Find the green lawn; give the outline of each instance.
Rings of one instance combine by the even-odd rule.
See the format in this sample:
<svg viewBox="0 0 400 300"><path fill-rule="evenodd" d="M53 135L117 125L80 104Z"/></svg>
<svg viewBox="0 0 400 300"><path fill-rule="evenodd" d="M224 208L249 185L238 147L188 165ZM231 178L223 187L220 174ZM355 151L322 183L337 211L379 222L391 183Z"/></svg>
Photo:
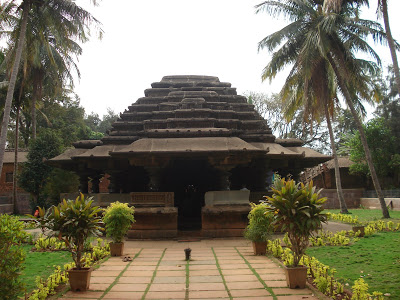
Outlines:
<svg viewBox="0 0 400 300"><path fill-rule="evenodd" d="M40 276L44 280L53 273L55 265L60 265L62 266L67 263L72 262L71 254L67 251L43 252L31 252L33 245L23 245L23 249L25 250L26 254L26 259L24 264L25 268L20 278L25 284L27 293L30 293L36 286L35 281L37 276Z"/></svg>
<svg viewBox="0 0 400 300"><path fill-rule="evenodd" d="M390 299L400 299L400 232L381 232L368 237L362 238L355 244L348 246L336 246L314 247L307 249L307 255L316 257L321 262L337 270L336 278L349 284L349 289L357 278L363 277L370 287L369 292L378 291L391 294Z"/></svg>
<svg viewBox="0 0 400 300"><path fill-rule="evenodd" d="M365 222L366 221L374 221L382 219L382 211L378 209L350 209L349 212L350 212L352 217L358 216L359 221ZM395 211L389 210L390 215L392 220L399 220L400 222L400 211ZM326 212L329 212L337 214L340 213L340 209L327 209Z"/></svg>

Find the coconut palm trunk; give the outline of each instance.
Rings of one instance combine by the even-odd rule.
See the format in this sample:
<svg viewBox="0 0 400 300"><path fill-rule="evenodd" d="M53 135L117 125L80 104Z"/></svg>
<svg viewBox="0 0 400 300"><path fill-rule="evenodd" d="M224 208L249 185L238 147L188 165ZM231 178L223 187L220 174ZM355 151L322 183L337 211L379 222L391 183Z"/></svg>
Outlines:
<svg viewBox="0 0 400 300"><path fill-rule="evenodd" d="M348 214L349 213L347 207L344 197L341 182L340 170L339 165L335 144L331 121L328 109L328 105L326 103L325 108L325 115L330 138L331 147L332 151L332 155L334 160L335 176L336 186L338 197L340 208L340 212L344 214Z"/></svg>
<svg viewBox="0 0 400 300"><path fill-rule="evenodd" d="M387 0L380 0L381 7L383 16L385 29L387 37L389 47L391 54L393 65L393 69L394 71L398 94L400 95L400 75L397 57L395 44L392 36L389 22L388 9Z"/></svg>
<svg viewBox="0 0 400 300"><path fill-rule="evenodd" d="M366 138L363 126L356 111L351 98L350 92L349 92L344 79L335 62L331 54L328 53L327 57L335 73L341 90L345 99L346 103L349 107L355 121L360 134L361 141L363 146L367 162L375 189L379 200L384 218L390 218L389 212L386 205L384 198L372 159L368 144Z"/></svg>
<svg viewBox="0 0 400 300"><path fill-rule="evenodd" d="M29 13L30 7L30 0L26 0L20 5L23 11L22 13L21 28L18 40L17 48L12 70L9 82L5 104L4 111L3 120L1 125L0 146L0 173L1 175L4 160L4 156L6 147L8 124L9 126L10 115L13 97L18 73L22 54L25 42L25 38Z"/></svg>
<svg viewBox="0 0 400 300"><path fill-rule="evenodd" d="M18 162L18 152L19 144L18 146L19 133L18 135L19 129L19 123L20 107L19 105L17 106L16 117L15 140L14 158L14 162L13 183L13 196L12 200L13 206L13 213L18 215L19 211L17 205L17 182Z"/></svg>

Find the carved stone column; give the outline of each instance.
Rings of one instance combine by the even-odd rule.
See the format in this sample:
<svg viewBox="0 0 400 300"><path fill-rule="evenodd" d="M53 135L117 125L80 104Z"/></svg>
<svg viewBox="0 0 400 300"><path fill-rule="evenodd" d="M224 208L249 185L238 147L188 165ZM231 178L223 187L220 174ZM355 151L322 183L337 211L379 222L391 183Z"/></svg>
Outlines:
<svg viewBox="0 0 400 300"><path fill-rule="evenodd" d="M109 173L109 180L110 182L108 187L109 193L120 193L121 186L120 183L118 173L114 172L113 173Z"/></svg>
<svg viewBox="0 0 400 300"><path fill-rule="evenodd" d="M80 175L79 180L79 191L84 194L87 194L88 192L88 176L86 175Z"/></svg>
<svg viewBox="0 0 400 300"><path fill-rule="evenodd" d="M230 190L230 179L231 173L227 171L220 171L220 186L221 190Z"/></svg>
<svg viewBox="0 0 400 300"><path fill-rule="evenodd" d="M152 192L159 191L160 189L160 175L161 171L159 167L145 167L145 169L147 172L150 180L148 186L148 190Z"/></svg>
<svg viewBox="0 0 400 300"><path fill-rule="evenodd" d="M92 184L91 188L91 192L94 193L99 193L99 188L100 180L102 176L100 175L96 175L91 177L91 184Z"/></svg>
<svg viewBox="0 0 400 300"><path fill-rule="evenodd" d="M219 189L222 190L230 190L231 183L230 180L231 173L229 172L231 169L231 167L225 166L220 166L216 168L219 170Z"/></svg>

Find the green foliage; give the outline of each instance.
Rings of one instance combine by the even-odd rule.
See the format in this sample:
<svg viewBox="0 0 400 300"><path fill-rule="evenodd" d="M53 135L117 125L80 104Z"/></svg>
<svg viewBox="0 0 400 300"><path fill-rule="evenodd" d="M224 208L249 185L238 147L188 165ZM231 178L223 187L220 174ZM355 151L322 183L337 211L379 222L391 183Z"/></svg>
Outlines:
<svg viewBox="0 0 400 300"><path fill-rule="evenodd" d="M381 220L371 221L367 221L372 217L367 218L365 214L361 212L362 219L365 221L360 222L357 215L351 216L353 215L341 214L337 214L328 212L327 214L328 218L333 220L338 221L345 223L356 224L361 224L365 225L365 235L368 236L372 235L377 232L388 231L396 231L400 230L400 222L386 221ZM368 210L356 210L359 212L367 211L369 216L370 211Z"/></svg>
<svg viewBox="0 0 400 300"><path fill-rule="evenodd" d="M377 221L371 221L366 228L366 232L369 232L366 238L359 239L353 231L343 231L335 233L319 231L316 236L309 239L312 246L318 246L307 250L307 254L300 261L300 263L309 267L308 273L319 290L329 297L343 292L343 284L333 277L336 273L347 280L357 280L360 275L361 269L361 277L374 284L374 288L380 288L386 285L384 291L390 291L392 295L394 290L398 288L398 276L393 276L393 274L400 274L398 264L393 263L397 258L400 252L398 248L399 236L396 231L400 231L400 225L391 221L387 222L381 220ZM278 239L272 241L268 241L267 249L268 253L283 261L285 265L291 265L294 259L293 252L291 251L286 236L284 240L288 247L285 248L281 246L282 241ZM358 299L382 299L382 293L376 292L369 294L367 288L366 295L371 298L355 298ZM356 282L353 287L353 293L363 295L359 290L365 285ZM386 254L381 257L379 255L384 249ZM338 270L329 267L325 264L336 267ZM379 234L379 232L385 232L385 235ZM317 259L321 259L324 263L322 263Z"/></svg>
<svg viewBox="0 0 400 300"><path fill-rule="evenodd" d="M361 278L354 282L354 286L353 284L352 289L353 294L351 300L383 300L384 298L382 294L383 293L375 292L372 295L368 293L369 285Z"/></svg>
<svg viewBox="0 0 400 300"><path fill-rule="evenodd" d="M66 249L66 245L65 242L61 241L60 241L55 237L49 237L41 235L36 241L35 244L35 248L40 251L47 251L52 250L50 251Z"/></svg>
<svg viewBox="0 0 400 300"><path fill-rule="evenodd" d="M351 232L342 231L334 233L327 231L319 231L314 237L310 237L310 244L313 246L324 246L328 245L333 246L339 246L349 245L351 240L350 241L350 236L358 236L358 234L351 231Z"/></svg>
<svg viewBox="0 0 400 300"><path fill-rule="evenodd" d="M400 172L397 151L398 143L383 118L374 118L367 123L364 127L366 138L371 152L372 158L376 171L381 183L385 186L390 188L391 182L387 183L387 180L382 180L388 177L398 176ZM360 173L370 177L370 172L366 161L364 149L362 145L360 135L357 130L354 134L350 134L345 137L341 151L350 155L350 160L354 162L350 167L350 173Z"/></svg>
<svg viewBox="0 0 400 300"><path fill-rule="evenodd" d="M60 201L60 193L71 193L78 190L79 186L79 176L75 173L57 168L53 168L49 176L43 189L43 197L45 197L47 201L45 202L49 205L57 205Z"/></svg>
<svg viewBox="0 0 400 300"><path fill-rule="evenodd" d="M25 291L28 295L34 288L35 290L37 277L39 277L44 280L54 271L54 267L59 265L61 266L67 263L72 263L72 259L70 253L67 251L33 251L32 245L23 244L22 246L26 254L26 258L24 264L24 270L20 277L22 282L24 282L25 288L23 292L21 290L20 297L24 296Z"/></svg>
<svg viewBox="0 0 400 300"><path fill-rule="evenodd" d="M344 288L342 284L333 278L336 271L318 261L315 257L311 257L307 255L305 255L301 258L300 263L308 267L308 276L312 279L318 290L326 295L331 296L335 296L343 293ZM268 241L267 251L274 256L284 262L284 264L289 266L293 264L294 258L292 250L287 247L283 249L281 245L282 241L279 239L272 241Z"/></svg>
<svg viewBox="0 0 400 300"><path fill-rule="evenodd" d="M70 147L73 142L83 139L88 139L90 133L84 121L84 108L80 106L79 100L74 100L67 96L57 98L56 102L53 98L43 102L43 107L41 110L42 114L38 114L38 134L40 134L44 129L45 131L50 129L61 139L63 147Z"/></svg>
<svg viewBox="0 0 400 300"><path fill-rule="evenodd" d="M345 223L354 224L358 224L360 223L357 216L353 216L349 214L340 214L342 213L337 214L328 212L326 214L328 219L330 220L331 219L337 221L339 221Z"/></svg>
<svg viewBox="0 0 400 300"><path fill-rule="evenodd" d="M293 266L297 266L307 247L309 242L309 237L316 231L321 228L321 223L326 222L327 217L323 212L323 204L327 198L319 198L319 193L313 185L312 180L309 184L297 183L291 179L287 181L277 175L271 190L273 191L272 197L267 197L268 210L273 214L273 224L276 228L288 233L290 243L290 247L294 254L294 259Z"/></svg>
<svg viewBox="0 0 400 300"><path fill-rule="evenodd" d="M40 277L36 279L36 286L38 288L34 290L28 300L39 300L46 299L50 295L54 295L56 287L61 284L68 282L67 270L72 269L76 265L73 263L68 263L63 266L63 269L59 266L54 266L55 268L54 272L47 279L43 281ZM89 267L102 259L106 257L110 254L109 249L109 244L105 242L100 238L98 238L96 244L92 246L92 250L84 254L82 259L85 267Z"/></svg>
<svg viewBox="0 0 400 300"><path fill-rule="evenodd" d="M92 244L92 247L90 251L84 253L83 258L84 263L85 267L89 267L91 266L98 261L110 255L110 250L109 243L104 241L100 238L97 239L97 244L93 246Z"/></svg>
<svg viewBox="0 0 400 300"><path fill-rule="evenodd" d="M33 208L37 206L47 206L43 194L43 189L49 179L52 172L53 168L45 163L45 161L54 157L60 154L62 150L62 143L59 137L54 132L47 130L42 132L38 138L31 143L27 157L27 161L23 166L19 178L19 186L32 195L33 199L31 204Z"/></svg>
<svg viewBox="0 0 400 300"><path fill-rule="evenodd" d="M368 290L368 284L361 278L354 282L354 285L352 286L353 294L351 299L354 300L367 300L369 299Z"/></svg>
<svg viewBox="0 0 400 300"><path fill-rule="evenodd" d="M354 216L352 217L355 218L360 222L364 222L363 223L376 220L382 219L382 214L380 209L365 209L362 208L358 209L352 209L348 212L350 212L350 216ZM400 221L400 211L393 211L395 210L391 211L391 219L395 221ZM329 209L325 211L329 212L328 213L340 215L340 210L338 209Z"/></svg>
<svg viewBox="0 0 400 300"><path fill-rule="evenodd" d="M77 269L82 269L82 255L84 250L85 242L89 236L99 236L102 230L101 223L101 209L97 206L92 206L93 201L90 197L85 199L83 193L74 200L64 200L57 206L52 207L50 213L47 218L47 228L52 230L53 235L64 241L71 253Z"/></svg>
<svg viewBox="0 0 400 300"><path fill-rule="evenodd" d="M129 207L127 203L122 203L118 202L111 203L105 210L103 218L106 228L106 232L107 236L112 238L115 243L119 243L122 242L124 237L135 221L134 218L134 207Z"/></svg>
<svg viewBox="0 0 400 300"><path fill-rule="evenodd" d="M267 205L266 203L261 203L257 205L253 203L250 204L252 208L248 215L249 223L245 230L244 235L245 238L250 240L254 242L265 242L270 238L272 230L272 219L273 217L271 213L266 209Z"/></svg>
<svg viewBox="0 0 400 300"><path fill-rule="evenodd" d="M8 214L1 214L0 217L0 294L3 299L17 299L17 296L20 292L23 286L19 277L20 273L23 269L23 263L25 259L25 254L20 246L23 241L28 237L24 230L24 226L23 222L20 222L17 217L6 215Z"/></svg>
<svg viewBox="0 0 400 300"><path fill-rule="evenodd" d="M376 232L374 235L362 238L356 242L347 246L329 247L312 247L307 250L307 255L315 257L323 263L337 269L336 278L348 286L352 286L354 281L361 278L369 285L369 289L373 291L378 290L384 293L390 293L394 299L400 298L400 291L398 287L400 283L400 265L396 262L400 254L400 248L398 247L400 240L400 236L399 232Z"/></svg>
<svg viewBox="0 0 400 300"><path fill-rule="evenodd" d="M37 289L34 290L28 299L31 300L45 300L48 295L54 295L56 287L64 283L68 282L68 276L67 271L72 268L73 268L73 264L69 263L64 265L62 269L61 266L55 266L54 274L52 274L44 281L39 277L36 278L36 283Z"/></svg>
<svg viewBox="0 0 400 300"><path fill-rule="evenodd" d="M85 122L90 131L89 139L101 139L107 132L111 127L113 123L117 120L119 116L110 108L107 108L107 114L102 116L104 117L101 120L98 114L94 113L89 114L85 119Z"/></svg>

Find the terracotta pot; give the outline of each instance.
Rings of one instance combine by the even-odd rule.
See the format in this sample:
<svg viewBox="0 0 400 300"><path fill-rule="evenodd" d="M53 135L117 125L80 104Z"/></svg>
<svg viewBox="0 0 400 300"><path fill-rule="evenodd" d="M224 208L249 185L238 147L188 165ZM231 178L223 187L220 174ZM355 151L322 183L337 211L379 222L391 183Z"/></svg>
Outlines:
<svg viewBox="0 0 400 300"><path fill-rule="evenodd" d="M257 255L265 255L266 253L267 242L252 242L254 254Z"/></svg>
<svg viewBox="0 0 400 300"><path fill-rule="evenodd" d="M298 288L302 289L306 287L307 275L307 271L308 267L303 266L299 266L297 267L285 267L285 270L286 280L289 288L294 289Z"/></svg>
<svg viewBox="0 0 400 300"><path fill-rule="evenodd" d="M360 232L359 237L364 237L365 233L365 226L353 226L352 229L354 232L355 233L359 231Z"/></svg>
<svg viewBox="0 0 400 300"><path fill-rule="evenodd" d="M75 268L68 270L70 286L72 291L76 292L78 291L82 292L83 291L87 291L89 288L92 269L90 268L83 268L79 270Z"/></svg>
<svg viewBox="0 0 400 300"><path fill-rule="evenodd" d="M110 252L111 256L122 256L123 254L124 247L124 243L123 242L119 243L112 243L112 242L108 245L110 245Z"/></svg>

